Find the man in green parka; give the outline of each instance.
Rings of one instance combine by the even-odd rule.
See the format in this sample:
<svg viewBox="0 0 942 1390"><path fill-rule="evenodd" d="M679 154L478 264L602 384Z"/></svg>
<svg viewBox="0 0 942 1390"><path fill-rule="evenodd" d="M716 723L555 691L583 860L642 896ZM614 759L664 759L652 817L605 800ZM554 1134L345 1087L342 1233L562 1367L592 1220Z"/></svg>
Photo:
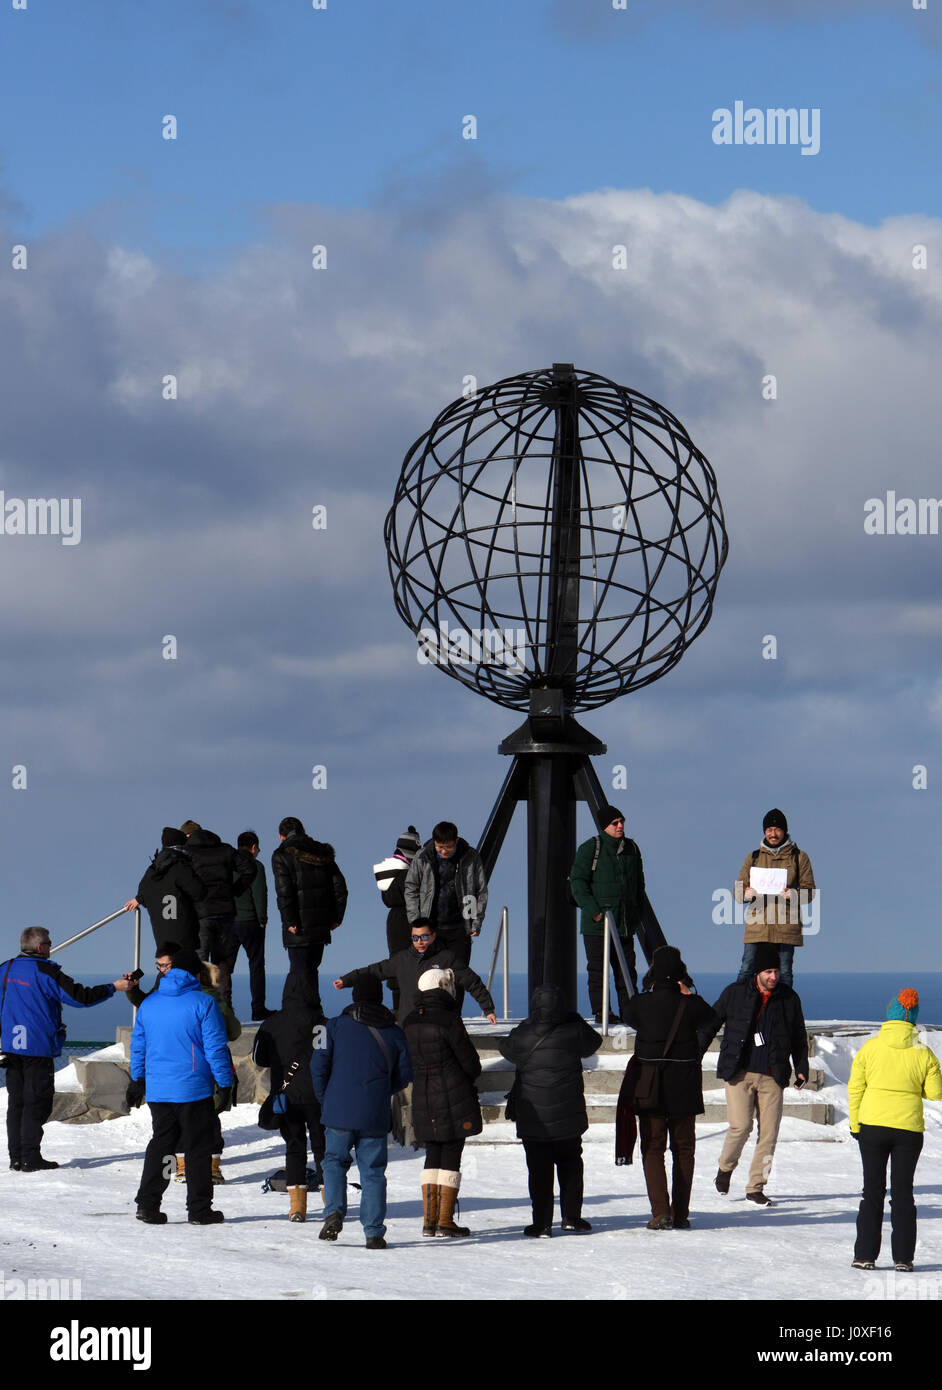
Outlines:
<svg viewBox="0 0 942 1390"><path fill-rule="evenodd" d="M643 867L640 852L633 841L625 837L623 813L611 805L601 808L597 816L600 834L585 841L577 850L570 874L571 893L581 909L581 931L585 945L590 1003L597 1023L602 1023L604 912L609 909L613 911L631 979L631 990L638 991L633 934L636 929L645 890ZM620 1008L623 1012L631 995L614 951L611 958Z"/></svg>

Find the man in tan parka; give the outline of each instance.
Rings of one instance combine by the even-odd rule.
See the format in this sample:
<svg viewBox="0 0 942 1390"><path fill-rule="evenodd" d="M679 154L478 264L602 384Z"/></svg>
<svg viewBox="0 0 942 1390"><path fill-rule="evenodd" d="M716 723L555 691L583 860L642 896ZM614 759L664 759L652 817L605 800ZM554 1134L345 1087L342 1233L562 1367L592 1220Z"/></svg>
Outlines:
<svg viewBox="0 0 942 1390"><path fill-rule="evenodd" d="M801 909L812 900L816 890L810 859L789 837L787 819L781 810L773 808L763 818L763 838L758 849L750 852L745 858L734 888L735 901L749 903L745 916L744 952L737 982L745 981L755 974L754 963L755 948L761 943L775 945L781 958L781 981L792 988L794 949L803 944Z"/></svg>

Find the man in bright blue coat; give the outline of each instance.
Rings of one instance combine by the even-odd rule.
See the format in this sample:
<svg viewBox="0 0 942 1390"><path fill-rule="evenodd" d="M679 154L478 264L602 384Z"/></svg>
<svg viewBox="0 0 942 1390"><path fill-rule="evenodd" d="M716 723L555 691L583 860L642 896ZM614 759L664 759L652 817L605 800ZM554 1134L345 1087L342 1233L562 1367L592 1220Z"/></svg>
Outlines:
<svg viewBox="0 0 942 1390"><path fill-rule="evenodd" d="M323 1162L327 1215L319 1238L330 1241L337 1240L346 1212L346 1176L355 1150L361 1183L360 1216L368 1249L385 1249L387 1136L391 1128L390 1097L410 1084L413 1073L404 1034L395 1023L392 1013L382 1005L382 986L380 980L367 975L354 985L354 1002L341 1015L315 1031L315 1042L310 1071L325 1130L326 1150Z"/></svg>
<svg viewBox="0 0 942 1390"><path fill-rule="evenodd" d="M136 1198L138 1219L150 1224L164 1224L167 1219L159 1206L175 1169L175 1154L185 1155L188 1222L205 1226L224 1220L223 1213L212 1209L211 1161L216 1108L213 1100L214 1082L221 1088L217 1099L220 1111L228 1107L233 1081L224 1020L216 1000L201 991L199 980L201 962L195 952L182 949L173 958L173 965L139 1009L131 1040L129 1104L140 1104L145 1092L153 1123L153 1136L146 1150L142 1178Z"/></svg>

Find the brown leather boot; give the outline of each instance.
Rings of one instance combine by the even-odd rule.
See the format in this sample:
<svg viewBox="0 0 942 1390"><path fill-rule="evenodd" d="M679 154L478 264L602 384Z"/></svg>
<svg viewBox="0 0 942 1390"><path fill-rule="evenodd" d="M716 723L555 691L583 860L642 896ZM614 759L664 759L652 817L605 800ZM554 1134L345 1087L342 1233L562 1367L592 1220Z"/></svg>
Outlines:
<svg viewBox="0 0 942 1390"><path fill-rule="evenodd" d="M439 1170L427 1169L423 1171L421 1182L423 1198L423 1226L422 1235L432 1237L436 1235L439 1216L440 1197Z"/></svg>
<svg viewBox="0 0 942 1390"><path fill-rule="evenodd" d="M307 1189L306 1185L288 1187L290 1201L289 1218L290 1222L302 1222L306 1221L307 1201Z"/></svg>
<svg viewBox="0 0 942 1390"><path fill-rule="evenodd" d="M212 1155L212 1181L214 1185L225 1182L225 1178L221 1171L221 1157L218 1155Z"/></svg>
<svg viewBox="0 0 942 1390"><path fill-rule="evenodd" d="M439 1211L436 1232L437 1236L450 1237L466 1237L471 1234L470 1229L456 1225L454 1221L454 1214L460 1183L460 1171L438 1170L439 1188Z"/></svg>
<svg viewBox="0 0 942 1390"><path fill-rule="evenodd" d="M175 1181L180 1182L186 1182L185 1158L183 1155L176 1155L176 1166Z"/></svg>

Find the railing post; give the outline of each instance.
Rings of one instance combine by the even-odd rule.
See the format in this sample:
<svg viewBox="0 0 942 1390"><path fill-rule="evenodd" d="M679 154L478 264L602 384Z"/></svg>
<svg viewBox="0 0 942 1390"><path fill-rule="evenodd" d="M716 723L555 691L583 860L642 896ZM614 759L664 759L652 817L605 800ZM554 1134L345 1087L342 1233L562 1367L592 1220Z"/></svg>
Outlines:
<svg viewBox="0 0 942 1390"><path fill-rule="evenodd" d="M133 936L133 968L136 972L140 967L141 961L141 910L139 905L135 910ZM136 1005L132 1007L132 1027L136 1020L138 1009Z"/></svg>
<svg viewBox="0 0 942 1390"><path fill-rule="evenodd" d="M602 993L602 1026L601 1030L603 1038L608 1036L609 1002L610 948L610 934L609 913L605 912L603 916L603 957L602 968L603 972Z"/></svg>
<svg viewBox="0 0 942 1390"><path fill-rule="evenodd" d="M503 1020L507 1020L509 1016L509 916L508 909L504 907L501 920L501 928L503 948Z"/></svg>

